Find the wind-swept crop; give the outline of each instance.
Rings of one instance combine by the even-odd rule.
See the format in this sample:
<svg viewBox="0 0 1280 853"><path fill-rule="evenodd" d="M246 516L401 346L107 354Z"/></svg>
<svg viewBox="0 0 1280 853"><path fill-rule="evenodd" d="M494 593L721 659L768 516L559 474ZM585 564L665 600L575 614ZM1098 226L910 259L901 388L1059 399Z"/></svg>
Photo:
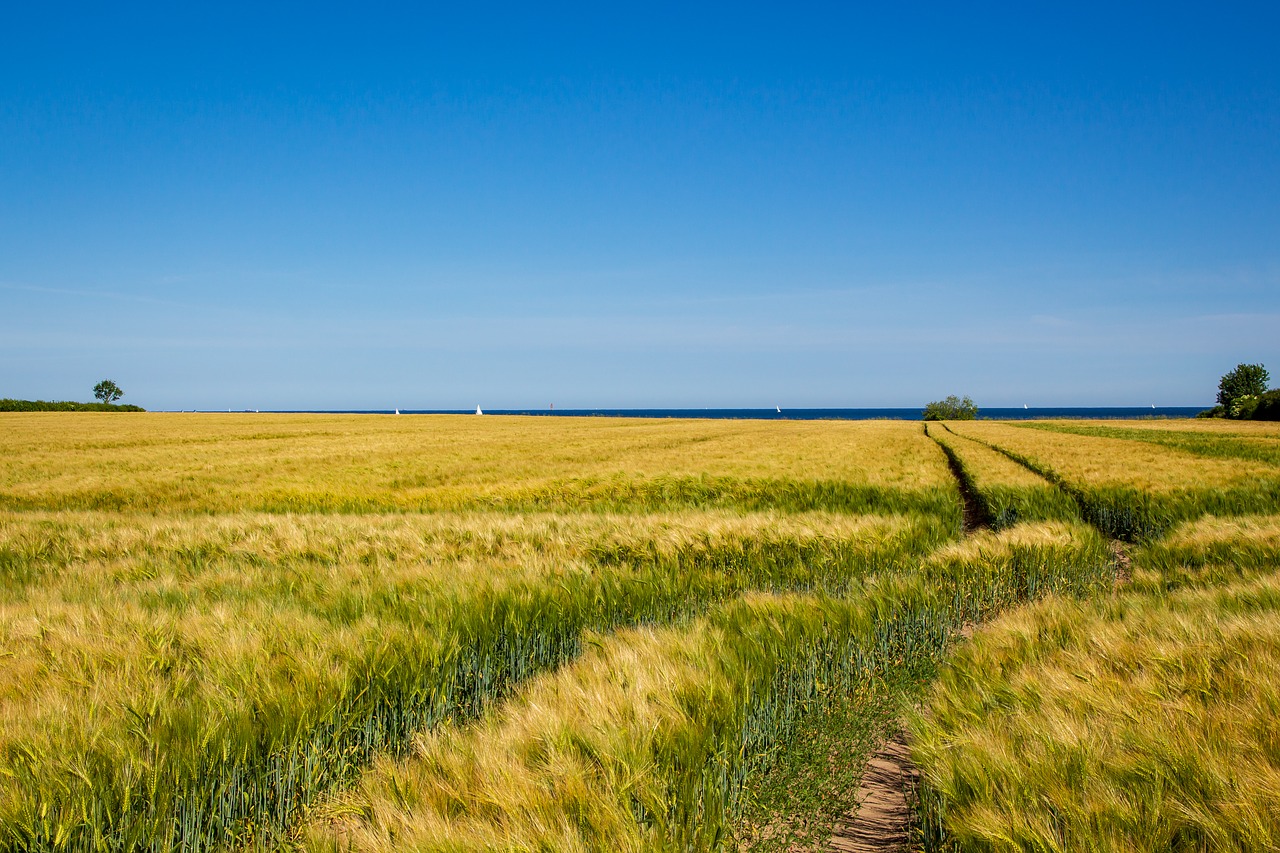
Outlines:
<svg viewBox="0 0 1280 853"><path fill-rule="evenodd" d="M700 421L577 418L420 416L379 418L375 416L150 414L127 422L69 414L4 414L0 438L0 508L15 510L82 510L176 512L366 513L482 509L521 511L556 510L651 511L713 506L854 512L943 511L954 503L954 486L935 446L902 422Z"/></svg>
<svg viewBox="0 0 1280 853"><path fill-rule="evenodd" d="M724 838L746 781L772 761L803 714L934 660L955 628L1047 594L1110 589L1114 570L1104 539L1072 519L1068 499L1144 496L1160 514L1121 509L1144 522L1202 513L1217 501L1237 512L1272 486L1246 463L1199 457L1144 443L971 424L963 428L1054 476L1060 490L979 441L938 433L1003 530L960 538L960 496L942 450L914 424L145 414L127 421L76 414L5 414L0 449L0 850L202 850L287 844L389 846L417 838L427 847L714 849ZM1269 521L1202 519L1134 558L1134 583L1178 588L1206 576L1244 576L1214 531L1233 523L1265 543ZM1091 440L1159 455L1090 460Z"/></svg>
<svg viewBox="0 0 1280 853"><path fill-rule="evenodd" d="M1280 504L1280 469L1264 463L1204 457L1144 442L1090 435L1078 435L985 422L951 425L956 433L985 442L1061 486L1077 502L1084 517L1108 535L1133 542L1156 538L1181 521L1209 514L1236 515L1271 511Z"/></svg>
<svg viewBox="0 0 1280 853"><path fill-rule="evenodd" d="M908 518L719 513L644 516L523 515L126 517L97 513L0 515L0 561L7 597L0 623L6 666L0 674L0 751L8 768L0 778L0 849L205 849L228 842L279 837L311 798L350 779L376 752L399 750L411 735L449 719L471 718L527 677L578 655L584 633L628 624L669 622L750 588L842 591L864 573L896 571L950 536L950 525Z"/></svg>
<svg viewBox="0 0 1280 853"><path fill-rule="evenodd" d="M1026 850L1075 851L1270 850L1280 845L1280 753L1276 751L1280 699L1280 560L1275 518L1201 522L1186 526L1136 556L1134 584L1118 596L1087 602L1055 598L1008 614L977 634L946 666L914 723L915 754L923 769L925 822L930 847L969 851Z"/></svg>
<svg viewBox="0 0 1280 853"><path fill-rule="evenodd" d="M311 849L385 850L716 850L724 840L746 777L771 762L775 749L808 706L848 692L876 673L938 654L956 627L1024 599L1057 591L1085 593L1111 584L1111 567L1105 544L1087 528L1058 525L1020 528L945 549L912 574L871 579L845 597L749 594L718 606L686 626L621 631L560 672L538 679L475 727L445 727L421 738L405 760L379 762L354 790L318 810L306 836Z"/></svg>
<svg viewBox="0 0 1280 853"><path fill-rule="evenodd" d="M935 425L929 432L955 461L968 483L985 516L995 529L1004 529L1020 522L1051 520L1077 520L1080 516L1075 504L1065 492L1042 476L978 441L972 440Z"/></svg>

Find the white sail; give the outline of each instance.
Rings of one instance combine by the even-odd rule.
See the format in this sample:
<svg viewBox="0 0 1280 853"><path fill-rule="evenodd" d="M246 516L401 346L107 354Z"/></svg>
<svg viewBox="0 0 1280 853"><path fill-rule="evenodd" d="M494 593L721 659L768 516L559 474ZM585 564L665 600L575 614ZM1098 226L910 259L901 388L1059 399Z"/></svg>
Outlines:
<svg viewBox="0 0 1280 853"><path fill-rule="evenodd" d="M781 411L780 406L775 406L777 413L781 413Z"/></svg>
<svg viewBox="0 0 1280 853"><path fill-rule="evenodd" d="M400 411L397 407L394 411L394 414L399 415L400 413Z"/></svg>
<svg viewBox="0 0 1280 853"><path fill-rule="evenodd" d="M483 415L483 413L481 408L478 404L476 410L475 414L478 415Z"/></svg>

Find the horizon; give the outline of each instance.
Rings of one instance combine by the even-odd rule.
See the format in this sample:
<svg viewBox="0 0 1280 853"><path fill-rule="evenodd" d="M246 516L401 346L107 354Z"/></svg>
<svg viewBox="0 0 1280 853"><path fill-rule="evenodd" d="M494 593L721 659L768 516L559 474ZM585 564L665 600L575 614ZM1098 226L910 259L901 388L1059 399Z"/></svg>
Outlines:
<svg viewBox="0 0 1280 853"><path fill-rule="evenodd" d="M572 416L589 415L635 417L670 417L699 412L720 413L719 417L733 417L722 413L776 413L784 420L799 413L845 412L852 413L916 413L900 419L918 420L925 407L921 406L849 406L827 407L799 406L786 408L769 406L683 407L518 407L479 407L485 416ZM475 409L469 408L410 407L305 409L299 408L238 408L216 409L195 407L190 409L143 408L150 413L231 414L307 414L476 415ZM1058 406L1024 406L978 406L978 419L984 419L984 412L1026 412L1030 414L1052 412L1098 412L1125 411L1135 413L1122 418L1141 417L1137 413L1151 411L1154 417L1180 417L1191 411L1202 411L1212 408L1212 404L1172 405ZM1049 414L1042 417L1054 418L1060 416ZM888 419L899 419L892 415L888 415ZM1167 414L1176 410L1181 414Z"/></svg>
<svg viewBox="0 0 1280 853"><path fill-rule="evenodd" d="M1220 377L1239 363L1280 364L1280 55L1272 43L1280 8L1252 2L1189 8L1078 4L1067 9L918 7L866 10L811 3L780 10L760 5L451 8L205 7L51 5L14 8L0 41L0 396L79 400L105 375L146 409L377 410L420 399L454 411L496 400L506 409L801 408L915 408L955 392L998 407L1210 406Z"/></svg>

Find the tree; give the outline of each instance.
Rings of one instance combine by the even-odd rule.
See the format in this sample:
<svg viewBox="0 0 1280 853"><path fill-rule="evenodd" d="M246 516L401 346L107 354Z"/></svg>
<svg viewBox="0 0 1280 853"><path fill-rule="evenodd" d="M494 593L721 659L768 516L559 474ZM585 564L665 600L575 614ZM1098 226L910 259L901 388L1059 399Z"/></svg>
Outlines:
<svg viewBox="0 0 1280 853"><path fill-rule="evenodd" d="M93 391L95 398L105 404L110 404L124 395L124 393L118 385L109 379L104 380L95 385Z"/></svg>
<svg viewBox="0 0 1280 853"><path fill-rule="evenodd" d="M978 407L967 395L961 399L952 394L941 401L935 401L928 404L923 411L923 419L927 421L950 420L975 420L978 413Z"/></svg>
<svg viewBox="0 0 1280 853"><path fill-rule="evenodd" d="M1252 420L1280 421L1280 389L1273 389L1260 396L1251 416Z"/></svg>
<svg viewBox="0 0 1280 853"><path fill-rule="evenodd" d="M1239 364L1236 368L1224 375L1220 380L1217 401L1228 417L1248 417L1257 402L1257 398L1266 393L1270 376L1262 364Z"/></svg>

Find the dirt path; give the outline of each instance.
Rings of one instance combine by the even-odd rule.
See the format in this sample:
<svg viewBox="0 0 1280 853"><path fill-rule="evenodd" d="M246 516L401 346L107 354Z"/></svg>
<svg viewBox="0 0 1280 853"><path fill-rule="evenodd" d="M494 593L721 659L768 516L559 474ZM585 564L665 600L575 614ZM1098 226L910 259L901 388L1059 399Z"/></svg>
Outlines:
<svg viewBox="0 0 1280 853"><path fill-rule="evenodd" d="M919 772L911 757L905 733L899 730L869 757L856 799L857 805L838 820L834 828L828 849L842 853L891 853L911 850L915 815L908 802L908 795L918 783ZM942 448L958 486L963 506L964 530L966 534L991 526L990 520L973 490L956 457L947 444L930 434L927 423L923 431ZM1129 546L1113 537L1109 543L1116 571L1116 588L1126 585L1132 574ZM974 634L975 626L967 623L959 633L966 639Z"/></svg>
<svg viewBox="0 0 1280 853"><path fill-rule="evenodd" d="M856 798L857 805L838 820L833 830L828 849L842 853L884 853L909 850L913 835L914 812L908 802L908 794L915 786L919 776L917 767L911 759L905 732L899 729L868 758ZM928 430L930 425L924 424L924 434L935 441L944 454L957 484L962 504L964 534L991 528L991 520L951 448ZM972 634L973 626L965 626L964 637Z"/></svg>
<svg viewBox="0 0 1280 853"><path fill-rule="evenodd" d="M869 757L857 797L858 805L839 820L834 829L828 849L845 853L883 853L908 849L912 838L913 813L906 796L918 781L918 770L912 761L904 732L899 731Z"/></svg>
<svg viewBox="0 0 1280 853"><path fill-rule="evenodd" d="M1125 543L1117 539L1112 539L1109 543L1116 569L1116 577L1115 586L1118 588L1126 585L1132 576L1131 559L1129 548Z"/></svg>

